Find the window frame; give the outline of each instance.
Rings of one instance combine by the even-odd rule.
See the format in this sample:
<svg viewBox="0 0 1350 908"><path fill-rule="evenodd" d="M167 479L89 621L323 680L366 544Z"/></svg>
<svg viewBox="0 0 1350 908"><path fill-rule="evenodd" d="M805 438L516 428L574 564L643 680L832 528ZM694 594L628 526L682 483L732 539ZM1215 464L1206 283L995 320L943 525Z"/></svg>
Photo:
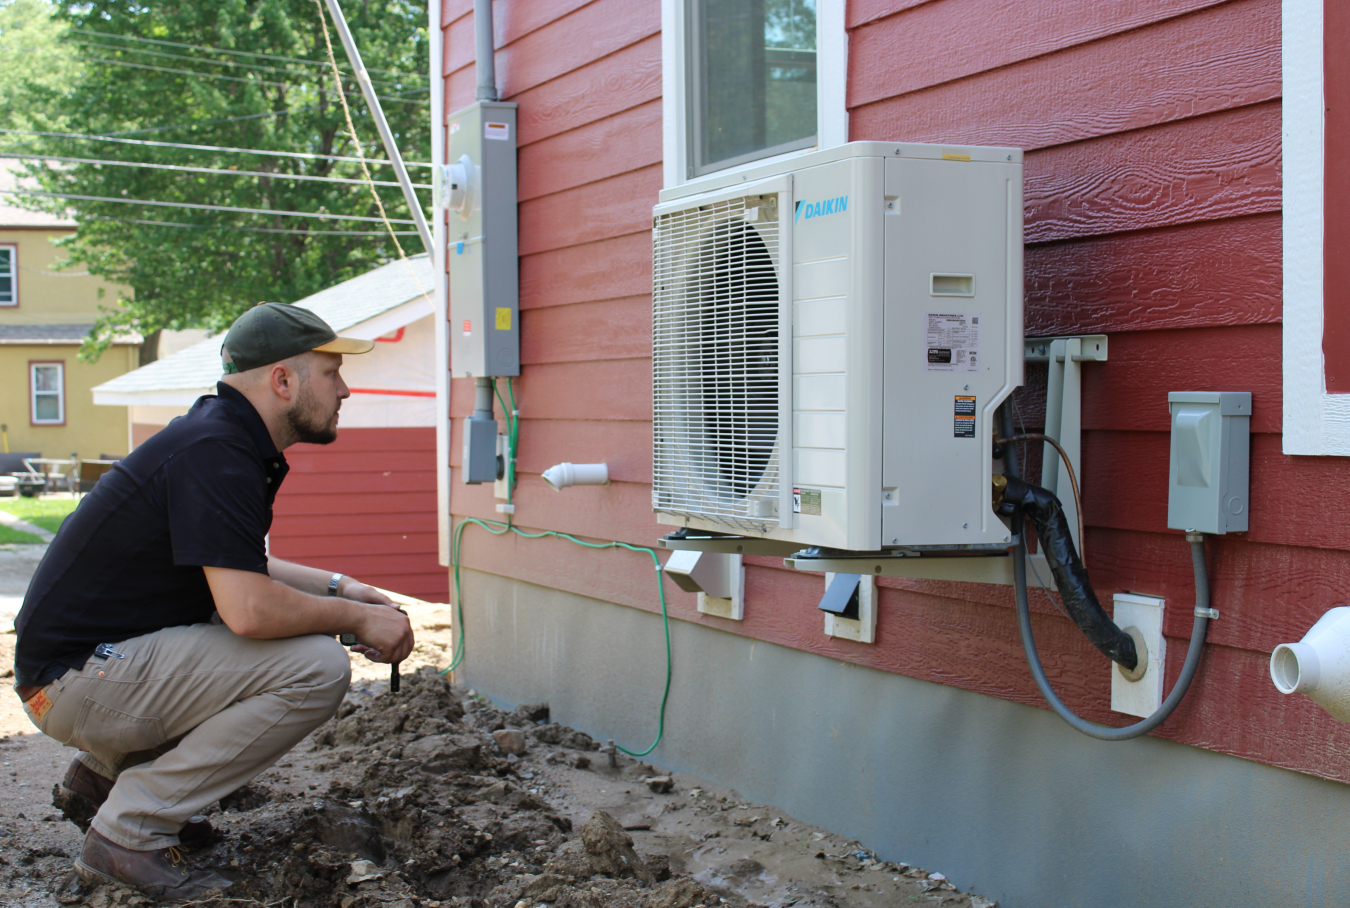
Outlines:
<svg viewBox="0 0 1350 908"><path fill-rule="evenodd" d="M66 425L67 415L66 403L65 360L28 360L29 386L29 404L30 426L37 427L57 427ZM46 395L53 392L39 392L36 388L36 379L37 369L42 366L58 366L59 389L56 393L59 409L60 420L38 420L37 415L37 402L39 393Z"/></svg>
<svg viewBox="0 0 1350 908"><path fill-rule="evenodd" d="M19 251L17 243L7 242L0 242L0 249L11 249L10 261L12 270L10 274L13 298L11 302L0 301L0 309L13 309L19 307L19 268L18 263Z"/></svg>
<svg viewBox="0 0 1350 908"><path fill-rule="evenodd" d="M687 38L688 0L662 0L662 63L663 95L667 102L663 106L663 187L667 189L744 170L771 162L790 159L817 150L841 145L848 141L848 115L846 103L847 69L847 38L844 0L817 0L817 126L815 142L772 155L738 160L696 176L690 174L690 101L688 83L692 47Z"/></svg>
<svg viewBox="0 0 1350 908"><path fill-rule="evenodd" d="M1282 148L1283 170L1282 231L1283 235L1282 450L1284 454L1350 456L1350 394L1331 394L1326 391L1324 337L1325 171L1326 152L1324 26L1325 4L1335 0L1282 0Z"/></svg>

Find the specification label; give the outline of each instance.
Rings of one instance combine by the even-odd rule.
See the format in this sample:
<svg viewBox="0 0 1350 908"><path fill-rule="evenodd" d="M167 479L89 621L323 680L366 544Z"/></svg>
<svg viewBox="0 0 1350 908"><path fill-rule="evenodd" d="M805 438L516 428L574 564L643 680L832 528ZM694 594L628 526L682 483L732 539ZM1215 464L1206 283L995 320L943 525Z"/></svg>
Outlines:
<svg viewBox="0 0 1350 908"><path fill-rule="evenodd" d="M793 509L794 513L819 516L821 512L821 489L793 488Z"/></svg>
<svg viewBox="0 0 1350 908"><path fill-rule="evenodd" d="M978 372L979 350L979 315L952 313L927 313L925 338L926 370L932 372Z"/></svg>

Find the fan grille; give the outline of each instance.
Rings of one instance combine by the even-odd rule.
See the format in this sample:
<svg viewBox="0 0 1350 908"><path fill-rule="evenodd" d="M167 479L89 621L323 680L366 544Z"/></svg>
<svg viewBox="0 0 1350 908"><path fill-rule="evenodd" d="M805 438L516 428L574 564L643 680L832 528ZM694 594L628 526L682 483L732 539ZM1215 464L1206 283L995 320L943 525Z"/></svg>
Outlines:
<svg viewBox="0 0 1350 908"><path fill-rule="evenodd" d="M654 507L660 511L715 521L739 530L766 530L766 519L776 523L780 495L779 420L780 390L779 333L781 298L778 264L781 260L778 197L774 195L745 197L661 215L654 227Z"/></svg>

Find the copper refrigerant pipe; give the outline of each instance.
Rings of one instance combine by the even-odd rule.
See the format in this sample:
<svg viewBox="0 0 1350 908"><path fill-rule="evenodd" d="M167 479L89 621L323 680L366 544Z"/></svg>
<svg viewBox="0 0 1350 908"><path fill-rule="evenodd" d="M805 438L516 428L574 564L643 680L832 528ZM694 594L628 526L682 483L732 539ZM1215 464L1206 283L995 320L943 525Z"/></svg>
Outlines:
<svg viewBox="0 0 1350 908"><path fill-rule="evenodd" d="M1004 444L1015 441L1041 441L1052 445L1058 453L1064 465L1070 483L1075 505L1078 534L1078 555L1081 563L1086 569L1086 541L1082 502L1079 488L1074 470L1066 452L1056 439L1041 433L1023 433L1011 436L995 438L995 443Z"/></svg>

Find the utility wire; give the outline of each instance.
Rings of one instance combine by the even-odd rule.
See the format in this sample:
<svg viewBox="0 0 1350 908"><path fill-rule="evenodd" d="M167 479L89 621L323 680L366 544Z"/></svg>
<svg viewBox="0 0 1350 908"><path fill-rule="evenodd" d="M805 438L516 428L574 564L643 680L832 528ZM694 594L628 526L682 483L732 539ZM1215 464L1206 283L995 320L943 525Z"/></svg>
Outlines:
<svg viewBox="0 0 1350 908"><path fill-rule="evenodd" d="M407 262L407 257L387 217L383 202L376 190L366 165L360 140L355 130L345 95L341 90L341 74L336 62L328 32L328 25L323 6L323 0L315 0L318 9L326 53L333 78L339 89L339 98L343 110L349 137L356 151L364 181L368 184L380 216L389 232L401 259ZM425 296L426 292L409 263L409 269Z"/></svg>
<svg viewBox="0 0 1350 908"><path fill-rule="evenodd" d="M278 67L227 60L212 60L172 53L136 48L127 48L101 42L79 41L71 41L72 45L81 47L94 48L121 53L135 54L179 61L185 63L197 63L214 66L231 67L282 75L302 79L312 79L323 74L310 71L302 71ZM408 89L406 84L384 80L372 80L373 83L398 90L407 90L430 91L429 87L419 86L415 89Z"/></svg>
<svg viewBox="0 0 1350 908"><path fill-rule="evenodd" d="M161 226L179 228L216 230L313 236L318 235L329 235L359 237L383 237L387 235L386 231L309 230L305 229L270 228L247 227L228 225L207 225L139 219L122 218L100 215L87 215L86 218L153 226ZM399 231L399 235L417 235L417 231Z"/></svg>
<svg viewBox="0 0 1350 908"><path fill-rule="evenodd" d="M0 129L0 134L5 134L86 140L156 147L176 148L194 150L217 151L258 155L372 164L384 166L392 166L391 162L374 159L357 158L328 154L305 153L194 144L164 142L153 140L121 138L99 135L31 131L8 129ZM406 167L433 167L431 163L405 162Z"/></svg>
<svg viewBox="0 0 1350 908"><path fill-rule="evenodd" d="M253 85L286 88L296 84L278 82L254 78L231 76L165 67L94 57L83 57L84 60L105 65L197 77L207 79L223 80ZM385 99L392 103L415 104L424 104L428 102L414 99L389 98ZM349 93L343 90L344 95Z"/></svg>
<svg viewBox="0 0 1350 908"><path fill-rule="evenodd" d="M359 162L363 176L367 182L379 213L401 259L424 296L430 295L422 283L406 254L393 229L391 221L387 216L383 202L376 189L366 166L360 141L355 129L345 95L340 93L338 97L342 107L349 135L358 156L362 156ZM327 18L324 11L324 0L315 0L319 15L326 53L334 81L341 87L341 74L336 62L329 35ZM418 225L420 235L425 229L425 225L414 221ZM428 243L427 253L433 252ZM412 213L422 216L420 210ZM335 10L334 15L340 15L340 11ZM399 175L406 177L406 170Z"/></svg>
<svg viewBox="0 0 1350 908"><path fill-rule="evenodd" d="M316 109L318 105L307 105L299 108L270 111L255 114L212 120L152 127L134 130L128 130L109 133L110 136L131 136L174 129L185 129L280 116L290 114L307 112Z"/></svg>
<svg viewBox="0 0 1350 908"><path fill-rule="evenodd" d="M246 77L239 77L172 68L114 60L97 57L81 57L87 61L100 64L175 74L185 75L258 85L282 88L288 87L287 83L278 82Z"/></svg>
<svg viewBox="0 0 1350 908"><path fill-rule="evenodd" d="M203 167L69 157L40 154L28 154L0 151L0 158L11 158L23 160L35 160L154 169L233 176L251 176L306 181L313 181L365 186L369 182L376 186L401 187L397 181L369 181L361 179L285 173L280 172L246 171ZM412 184L414 188L431 189L431 184Z"/></svg>
<svg viewBox="0 0 1350 908"><path fill-rule="evenodd" d="M140 129L110 132L106 135L113 136L131 136L174 129L187 129L287 115L305 113L318 109L319 105L311 104L299 107L219 119L144 128Z"/></svg>
<svg viewBox="0 0 1350 908"><path fill-rule="evenodd" d="M5 194L44 198L53 198L112 203L135 204L162 207L258 214L274 216L301 217L310 217L325 220L345 220L407 224L416 224L411 220L380 217L345 215L253 208L109 197L104 197L23 190L0 189L0 194Z"/></svg>
<svg viewBox="0 0 1350 908"><path fill-rule="evenodd" d="M210 46L185 43L166 40L116 34L81 28L69 28L70 32L120 40L199 50L228 55L270 59L315 66L326 66L324 61L278 55L241 51ZM368 72L412 78L419 78L417 74L405 73L393 70L368 68Z"/></svg>

